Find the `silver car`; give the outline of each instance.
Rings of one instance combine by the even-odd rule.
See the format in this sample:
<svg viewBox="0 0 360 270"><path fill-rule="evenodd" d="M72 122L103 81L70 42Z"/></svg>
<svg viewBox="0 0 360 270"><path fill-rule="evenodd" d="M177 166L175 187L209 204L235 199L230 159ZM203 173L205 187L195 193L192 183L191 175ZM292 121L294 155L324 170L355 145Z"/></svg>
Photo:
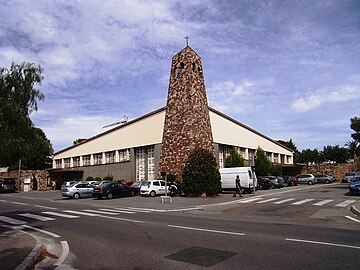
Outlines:
<svg viewBox="0 0 360 270"><path fill-rule="evenodd" d="M95 188L93 186L87 183L76 183L70 186L62 186L61 190L62 196L70 198L78 199L84 197L92 197L93 188Z"/></svg>
<svg viewBox="0 0 360 270"><path fill-rule="evenodd" d="M296 176L296 178L300 184L301 184L305 183L309 185L313 185L313 184L317 183L317 181L315 177L313 176L315 175L309 174L300 174Z"/></svg>

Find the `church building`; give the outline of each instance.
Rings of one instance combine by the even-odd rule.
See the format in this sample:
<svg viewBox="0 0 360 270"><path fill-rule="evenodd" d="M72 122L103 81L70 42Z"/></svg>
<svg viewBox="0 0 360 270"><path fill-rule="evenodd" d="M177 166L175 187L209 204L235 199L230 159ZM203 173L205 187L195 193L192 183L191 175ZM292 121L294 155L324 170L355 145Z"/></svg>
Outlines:
<svg viewBox="0 0 360 270"><path fill-rule="evenodd" d="M54 154L53 161L53 167L50 171L50 177L60 183L70 180L84 180L89 176L102 178L109 175L116 180L132 181L158 179L160 172L167 172L181 179L182 171L189 154L194 148L199 147L210 150L216 156L219 168L223 168L226 157L230 154L230 150L234 148L246 159L249 166L253 165L256 149L260 146L265 152L271 162L284 166L289 166L293 164L293 152L265 135L208 106L201 58L191 47L187 46L172 58L167 103L165 107L161 108L92 137L78 144L73 145Z"/></svg>

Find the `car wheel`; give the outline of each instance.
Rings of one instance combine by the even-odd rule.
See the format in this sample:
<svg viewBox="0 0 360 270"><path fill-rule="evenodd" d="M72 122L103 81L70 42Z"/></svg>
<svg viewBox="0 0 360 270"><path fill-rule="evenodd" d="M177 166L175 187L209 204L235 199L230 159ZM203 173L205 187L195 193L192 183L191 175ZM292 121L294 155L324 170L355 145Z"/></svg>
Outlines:
<svg viewBox="0 0 360 270"><path fill-rule="evenodd" d="M330 182L331 181L327 180L326 179L325 184L329 184Z"/></svg>
<svg viewBox="0 0 360 270"><path fill-rule="evenodd" d="M79 199L80 198L80 194L78 193L76 193L73 195L74 199Z"/></svg>
<svg viewBox="0 0 360 270"><path fill-rule="evenodd" d="M97 199L100 200L102 199L102 196L97 196Z"/></svg>
<svg viewBox="0 0 360 270"><path fill-rule="evenodd" d="M308 185L313 185L313 182L312 181L308 181Z"/></svg>
<svg viewBox="0 0 360 270"><path fill-rule="evenodd" d="M130 192L129 196L132 197L136 194L135 193L134 191L130 191Z"/></svg>
<svg viewBox="0 0 360 270"><path fill-rule="evenodd" d="M275 185L273 184L271 184L270 187L270 189L275 189Z"/></svg>
<svg viewBox="0 0 360 270"><path fill-rule="evenodd" d="M113 199L113 194L112 193L108 193L107 195L107 199Z"/></svg>
<svg viewBox="0 0 360 270"><path fill-rule="evenodd" d="M154 197L156 195L155 191L152 191L148 194L152 197Z"/></svg>

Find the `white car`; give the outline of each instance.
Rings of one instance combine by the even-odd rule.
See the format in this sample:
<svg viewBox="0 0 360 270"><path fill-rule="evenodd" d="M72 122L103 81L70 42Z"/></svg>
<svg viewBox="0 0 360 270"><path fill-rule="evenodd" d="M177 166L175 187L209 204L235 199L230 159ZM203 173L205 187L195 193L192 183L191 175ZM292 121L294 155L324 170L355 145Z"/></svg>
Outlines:
<svg viewBox="0 0 360 270"><path fill-rule="evenodd" d="M165 193L165 181L161 180L148 180L144 182L140 189L140 195L145 196L149 196L153 197L157 195L164 195ZM167 186L167 190L169 187L170 186Z"/></svg>

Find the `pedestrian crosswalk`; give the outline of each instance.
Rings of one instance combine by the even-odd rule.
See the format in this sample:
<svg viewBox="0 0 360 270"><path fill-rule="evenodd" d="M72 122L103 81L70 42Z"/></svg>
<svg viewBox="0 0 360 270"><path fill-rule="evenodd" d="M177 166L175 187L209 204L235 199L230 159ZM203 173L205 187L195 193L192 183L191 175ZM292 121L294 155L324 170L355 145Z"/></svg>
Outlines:
<svg viewBox="0 0 360 270"><path fill-rule="evenodd" d="M38 213L28 213L30 212L23 213L19 213L10 217L4 215L0 215L0 225L3 223L13 225L23 225L31 222L32 221L45 221L43 222L53 221L59 218L74 219L79 218L82 216L97 217L101 217L123 215L139 213L149 213L155 211L139 208L102 208L98 209L83 209L78 211L74 210L50 211L46 211Z"/></svg>
<svg viewBox="0 0 360 270"><path fill-rule="evenodd" d="M298 206L301 205L309 204L315 206L323 206L346 207L355 203L358 200L353 200L337 201L333 199L329 199L319 200L312 198L301 199L293 198L282 198L284 199L276 198L268 198L268 199L264 197L254 197L256 198L243 199L237 202L240 204L246 204L250 203L261 204L271 204L278 205L285 204Z"/></svg>

